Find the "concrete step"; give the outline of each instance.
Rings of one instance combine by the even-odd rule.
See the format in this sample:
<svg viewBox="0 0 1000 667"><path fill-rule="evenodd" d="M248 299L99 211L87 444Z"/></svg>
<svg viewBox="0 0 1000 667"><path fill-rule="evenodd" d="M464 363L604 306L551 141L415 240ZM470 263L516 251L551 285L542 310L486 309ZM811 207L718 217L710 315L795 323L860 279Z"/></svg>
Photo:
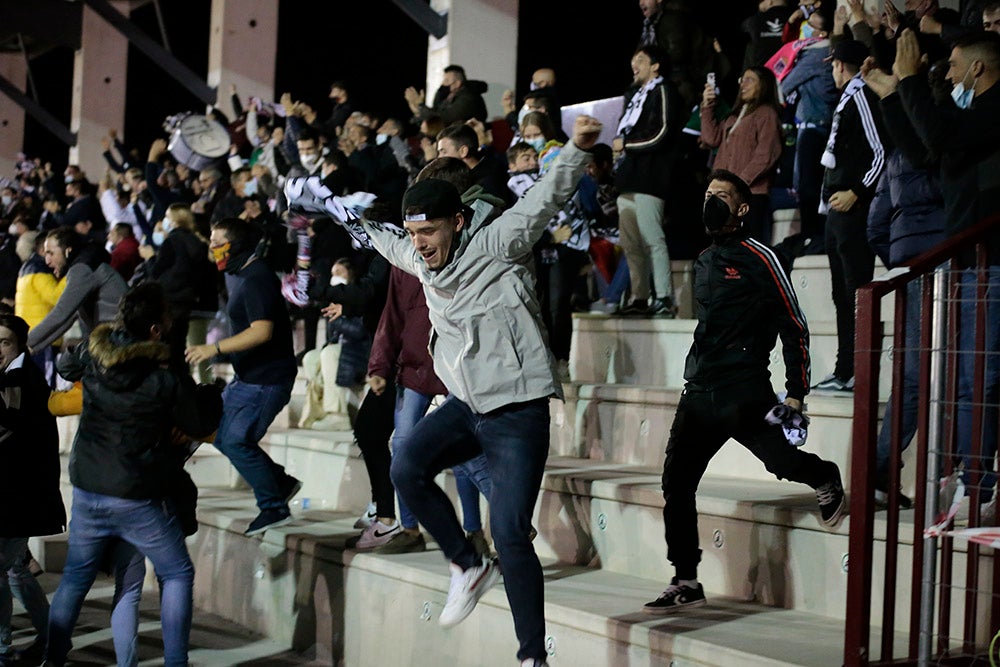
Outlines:
<svg viewBox="0 0 1000 667"><path fill-rule="evenodd" d="M195 605L302 651L313 646L317 655L329 655L329 664L374 665L478 664L486 666L512 664L516 645L511 626L509 608L501 586L487 593L471 616L457 627L444 631L435 621L443 606L448 586L447 570L438 551L389 556L343 552L353 517L322 510L305 511L295 523L265 533L263 539L248 539L238 533L254 513L250 499L232 491L207 494L198 509L202 527L191 548L196 565ZM542 555L546 578L547 645L553 664L651 664L789 666L830 666L842 664L842 608L835 617L776 608L725 594L715 587L725 580L702 577L710 596L708 606L671 618L652 618L637 612L662 589L665 573L653 577L564 564ZM381 640L385 627L393 627L393 641Z"/></svg>
<svg viewBox="0 0 1000 667"><path fill-rule="evenodd" d="M570 376L575 382L632 384L678 389L683 388L685 362L692 344L696 321L687 319L626 318L592 314L574 314ZM817 382L835 368L838 345L835 322L818 320L810 323L810 359L813 383ZM770 355L771 380L776 392L784 391L785 369L781 343L779 339ZM879 390L882 400L888 399L891 387L891 373L885 371L880 378ZM892 338L885 338L883 343L882 368L891 368Z"/></svg>
<svg viewBox="0 0 1000 667"><path fill-rule="evenodd" d="M661 469L670 430L680 396L680 390L634 385L573 383L565 385L566 401L563 405L552 403L551 450L553 454ZM849 485L850 455L852 436L853 394L815 391L807 397L808 413L812 420L805 449L838 464L843 472L845 485ZM739 479L766 481L774 479L749 451L734 441L729 441L709 465L709 474ZM911 449L904 454L903 488L912 492L914 468Z"/></svg>

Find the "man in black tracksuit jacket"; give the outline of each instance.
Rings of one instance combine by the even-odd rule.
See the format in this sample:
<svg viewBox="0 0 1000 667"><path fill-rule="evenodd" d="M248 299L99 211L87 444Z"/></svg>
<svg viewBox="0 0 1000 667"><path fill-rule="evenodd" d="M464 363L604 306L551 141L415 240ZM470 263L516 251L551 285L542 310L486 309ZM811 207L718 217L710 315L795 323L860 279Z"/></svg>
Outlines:
<svg viewBox="0 0 1000 667"><path fill-rule="evenodd" d="M700 561L695 496L700 480L712 458L730 437L751 450L777 478L805 483L816 489L823 524L836 525L845 504L838 466L790 445L780 426L767 424L764 416L777 405L767 365L778 334L781 338L786 369L786 405L799 411L809 388L809 338L807 325L789 281L771 248L752 239L742 225L751 199L749 187L733 173L717 169L710 177L704 212L705 227L714 243L695 260L694 290L698 323L685 368L686 384L679 403L666 450L662 481L667 555L677 574L660 597L644 606L645 613L664 614L705 603L704 591L697 581L697 567Z"/></svg>
<svg viewBox="0 0 1000 667"><path fill-rule="evenodd" d="M838 346L836 363L832 373L815 385L815 389L853 391L855 320L855 291L873 279L875 255L867 240L867 218L876 187L886 164L888 140L883 124L877 96L864 83L859 74L860 67L868 55L868 48L856 40L846 40L837 44L832 55L833 80L843 92L836 108L828 145L821 160L826 169L823 186L822 202L829 207L824 239L830 266L833 299L836 311Z"/></svg>

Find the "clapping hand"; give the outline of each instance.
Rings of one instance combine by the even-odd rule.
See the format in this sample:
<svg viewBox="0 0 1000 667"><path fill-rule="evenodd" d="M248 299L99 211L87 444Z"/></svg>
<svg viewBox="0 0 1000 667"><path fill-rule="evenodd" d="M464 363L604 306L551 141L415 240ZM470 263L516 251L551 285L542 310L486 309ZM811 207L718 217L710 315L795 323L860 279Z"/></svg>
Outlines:
<svg viewBox="0 0 1000 667"><path fill-rule="evenodd" d="M867 86L881 98L887 97L896 91L899 83L897 77L878 68L877 62L874 57L868 57L862 65L861 70L862 77Z"/></svg>
<svg viewBox="0 0 1000 667"><path fill-rule="evenodd" d="M896 47L896 58L893 67L893 72L899 80L918 74L922 57L916 35L912 30L908 29L903 31L897 40Z"/></svg>

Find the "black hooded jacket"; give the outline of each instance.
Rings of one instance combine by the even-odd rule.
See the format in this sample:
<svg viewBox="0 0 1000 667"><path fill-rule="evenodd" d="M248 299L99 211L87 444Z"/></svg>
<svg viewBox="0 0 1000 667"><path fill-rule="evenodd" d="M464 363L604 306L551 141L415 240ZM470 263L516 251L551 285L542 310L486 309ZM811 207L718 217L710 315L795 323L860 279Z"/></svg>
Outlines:
<svg viewBox="0 0 1000 667"><path fill-rule="evenodd" d="M123 330L104 324L95 329L86 345L81 344L71 353L59 357L58 370L65 379L72 381L83 380L83 408L70 459L70 479L74 486L90 492L129 499L156 499L171 495L170 486L182 464L184 454L169 443L173 427L192 437L206 436L217 427L221 409L215 402L198 400L193 380L167 369L171 351L166 343L153 341L136 341Z"/></svg>

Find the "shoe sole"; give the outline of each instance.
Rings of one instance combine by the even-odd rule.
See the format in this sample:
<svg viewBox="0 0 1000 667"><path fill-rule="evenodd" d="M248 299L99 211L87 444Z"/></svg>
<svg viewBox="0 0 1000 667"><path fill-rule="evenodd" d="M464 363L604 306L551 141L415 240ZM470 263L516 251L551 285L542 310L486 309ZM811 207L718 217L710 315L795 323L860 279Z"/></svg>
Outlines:
<svg viewBox="0 0 1000 667"><path fill-rule="evenodd" d="M262 533L269 529L286 525L290 523L294 520L290 515L288 517L259 528L252 530L249 529L243 534L248 537L257 535Z"/></svg>
<svg viewBox="0 0 1000 667"><path fill-rule="evenodd" d="M676 613L686 609L703 606L707 604L707 600L704 599L694 601L675 605L668 607L644 607L642 611L646 614L661 616Z"/></svg>
<svg viewBox="0 0 1000 667"><path fill-rule="evenodd" d="M843 517L844 510L846 506L846 495L844 495L833 516L826 520L821 519L821 521L826 527L833 528L837 526Z"/></svg>
<svg viewBox="0 0 1000 667"><path fill-rule="evenodd" d="M303 484L301 480L296 480L296 481L289 493L286 496L284 500L286 505L302 490Z"/></svg>
<svg viewBox="0 0 1000 667"><path fill-rule="evenodd" d="M495 585L500 575L499 569L495 563L478 583L475 593L470 597L470 601L465 604L453 618L446 618L443 612L439 620L439 625L446 628L453 627L461 622L470 615L477 605L480 598L491 588Z"/></svg>

